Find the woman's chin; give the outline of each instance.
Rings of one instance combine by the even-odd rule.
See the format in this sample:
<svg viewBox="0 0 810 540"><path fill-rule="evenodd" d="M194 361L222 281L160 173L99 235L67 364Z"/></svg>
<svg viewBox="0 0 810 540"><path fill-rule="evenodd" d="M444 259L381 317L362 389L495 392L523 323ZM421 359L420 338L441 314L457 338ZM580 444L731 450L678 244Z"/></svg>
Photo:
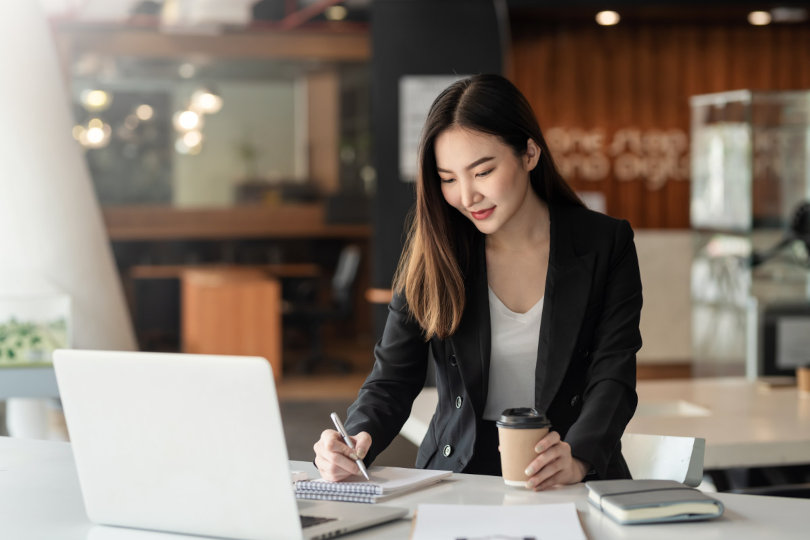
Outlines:
<svg viewBox="0 0 810 540"><path fill-rule="evenodd" d="M498 225L494 222L488 219L486 220L478 220L472 219L472 221L477 230L483 234L492 234L497 231Z"/></svg>

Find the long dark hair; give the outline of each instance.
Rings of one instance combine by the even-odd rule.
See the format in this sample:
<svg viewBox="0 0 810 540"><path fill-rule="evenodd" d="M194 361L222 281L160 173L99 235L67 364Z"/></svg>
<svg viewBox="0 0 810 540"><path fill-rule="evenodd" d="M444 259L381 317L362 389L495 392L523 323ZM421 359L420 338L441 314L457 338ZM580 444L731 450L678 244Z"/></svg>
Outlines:
<svg viewBox="0 0 810 540"><path fill-rule="evenodd" d="M474 244L480 234L472 223L443 199L435 155L435 141L442 132L453 126L493 135L512 148L516 156L523 156L527 149L527 140L532 139L541 148L538 164L530 173L530 184L537 195L547 203L583 205L579 198L558 172L532 109L525 97L510 81L500 75L484 74L457 81L444 90L432 104L421 137L419 152L419 166L416 184L416 204L405 247L394 278L394 291L405 295L411 313L422 328L427 339L433 337L446 338L454 332L460 322L465 302L465 278L469 273Z"/></svg>

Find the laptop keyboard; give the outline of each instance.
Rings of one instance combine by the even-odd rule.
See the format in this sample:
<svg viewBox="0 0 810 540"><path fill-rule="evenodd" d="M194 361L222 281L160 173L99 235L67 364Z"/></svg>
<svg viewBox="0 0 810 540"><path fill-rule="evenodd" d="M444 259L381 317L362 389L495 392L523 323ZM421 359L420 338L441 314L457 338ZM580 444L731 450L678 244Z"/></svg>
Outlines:
<svg viewBox="0 0 810 540"><path fill-rule="evenodd" d="M327 522L334 521L337 519L335 518L323 517L315 516L311 516L299 515L301 522L302 528L305 528Z"/></svg>

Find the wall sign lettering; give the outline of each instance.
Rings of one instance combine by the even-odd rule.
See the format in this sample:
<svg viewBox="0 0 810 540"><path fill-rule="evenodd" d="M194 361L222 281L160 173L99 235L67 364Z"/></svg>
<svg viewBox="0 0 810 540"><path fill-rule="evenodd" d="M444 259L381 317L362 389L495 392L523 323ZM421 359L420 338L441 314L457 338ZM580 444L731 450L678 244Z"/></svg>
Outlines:
<svg viewBox="0 0 810 540"><path fill-rule="evenodd" d="M596 182L608 178L611 174L620 181L644 180L650 189L660 189L670 180L684 181L689 179L690 168L689 155L689 140L685 132L679 129L662 130L658 129L643 130L633 127L618 129L609 138L604 130L597 128L589 130L579 128L553 127L546 131L546 137L560 171L567 178L577 178Z"/></svg>

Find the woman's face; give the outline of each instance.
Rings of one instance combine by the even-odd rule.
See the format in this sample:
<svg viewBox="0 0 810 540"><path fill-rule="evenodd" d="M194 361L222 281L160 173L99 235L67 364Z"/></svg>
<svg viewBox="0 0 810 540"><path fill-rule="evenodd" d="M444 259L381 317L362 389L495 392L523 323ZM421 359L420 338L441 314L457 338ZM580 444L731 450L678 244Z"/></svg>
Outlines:
<svg viewBox="0 0 810 540"><path fill-rule="evenodd" d="M532 140L528 139L526 152L521 156L516 156L512 148L493 135L454 126L444 131L435 139L435 156L443 195L446 201L473 222L479 231L485 234L493 234L502 228L523 206L530 188L529 172L537 165L541 149Z"/></svg>

